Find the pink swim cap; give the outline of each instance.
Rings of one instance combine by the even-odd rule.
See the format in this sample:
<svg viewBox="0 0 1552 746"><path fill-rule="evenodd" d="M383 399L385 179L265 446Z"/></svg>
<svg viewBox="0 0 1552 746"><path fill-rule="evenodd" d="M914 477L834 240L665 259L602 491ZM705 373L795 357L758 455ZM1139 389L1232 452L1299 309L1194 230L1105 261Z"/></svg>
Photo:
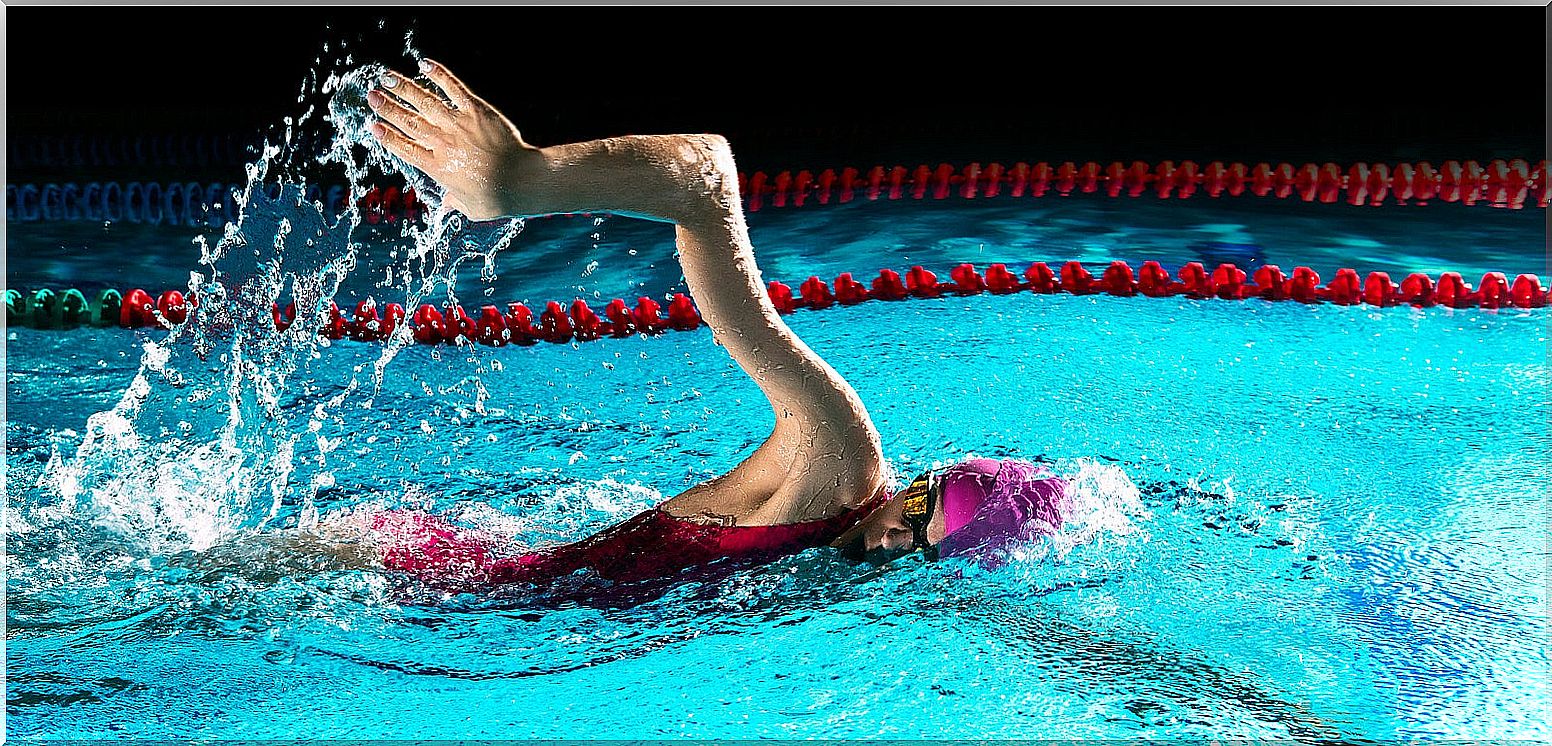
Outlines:
<svg viewBox="0 0 1552 746"><path fill-rule="evenodd" d="M1053 532L1062 525L1067 483L1043 467L1019 460L971 459L950 468L940 478L945 536L938 546L940 557L970 557L989 567L1003 564L998 551L1017 541L1027 541Z"/></svg>

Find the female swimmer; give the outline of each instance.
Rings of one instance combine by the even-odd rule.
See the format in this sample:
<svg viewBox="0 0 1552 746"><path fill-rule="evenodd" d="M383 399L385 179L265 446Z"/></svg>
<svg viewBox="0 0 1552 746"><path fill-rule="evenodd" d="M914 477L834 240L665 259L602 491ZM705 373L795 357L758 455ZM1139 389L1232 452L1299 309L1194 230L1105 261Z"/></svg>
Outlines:
<svg viewBox="0 0 1552 746"><path fill-rule="evenodd" d="M386 149L440 184L447 205L474 220L586 211L634 216L674 223L683 275L715 339L766 394L775 415L771 435L734 469L583 541L509 557L500 556L489 543L432 515L409 512L386 512L371 519L387 566L433 579L545 585L577 573L622 584L681 578L687 573L736 568L827 545L858 559L884 562L918 549L930 556L966 556L991 564L1009 543L1052 531L1063 522L1066 483L1029 462L976 459L917 477L902 491L892 487L878 432L854 389L784 323L766 294L742 213L733 155L725 139L715 135L630 136L542 148L527 145L516 127L441 65L427 59L420 64L427 85L393 72L384 72L367 100L376 117L370 131Z"/></svg>

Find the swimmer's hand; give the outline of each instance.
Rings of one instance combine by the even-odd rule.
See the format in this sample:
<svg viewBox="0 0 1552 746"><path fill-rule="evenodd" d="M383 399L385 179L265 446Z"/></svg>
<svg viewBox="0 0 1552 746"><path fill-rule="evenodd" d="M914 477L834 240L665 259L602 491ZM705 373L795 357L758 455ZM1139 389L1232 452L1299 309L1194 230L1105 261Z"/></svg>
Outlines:
<svg viewBox="0 0 1552 746"><path fill-rule="evenodd" d="M524 214L523 199L515 187L524 183L524 174L544 167L540 151L524 142L517 128L498 110L470 92L466 85L437 62L422 60L421 70L437 90L429 90L411 79L389 70L382 74L375 89L368 93L367 103L380 119L371 125L371 132L387 150L426 174L444 188L444 202L475 221Z"/></svg>

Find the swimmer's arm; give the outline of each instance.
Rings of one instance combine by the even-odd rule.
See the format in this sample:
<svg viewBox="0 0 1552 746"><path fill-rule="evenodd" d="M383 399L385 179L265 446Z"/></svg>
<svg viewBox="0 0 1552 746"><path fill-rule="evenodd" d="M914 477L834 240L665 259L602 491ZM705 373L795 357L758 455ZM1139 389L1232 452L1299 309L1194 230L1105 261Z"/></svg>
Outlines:
<svg viewBox="0 0 1552 746"><path fill-rule="evenodd" d="M719 220L734 212L740 217L731 153L722 137L710 135L628 136L540 148L525 143L516 127L496 109L478 97L441 65L427 60L422 69L448 100L396 73L385 72L366 100L379 118L370 131L388 150L444 187L444 204L476 220L583 212L607 212L676 223L685 226Z"/></svg>
<svg viewBox="0 0 1552 746"><path fill-rule="evenodd" d="M679 516L704 513L741 515L755 522L788 522L825 517L869 499L886 479L879 435L855 390L839 373L803 342L779 316L765 289L742 211L733 156L725 139L714 135L673 135L618 138L542 149L545 167L527 176L536 187L520 214L585 211L623 212L673 221L680 261L690 292L716 340L763 391L775 413L772 434L760 448L731 472L675 498L664 507ZM761 504L751 513L750 498Z"/></svg>
<svg viewBox="0 0 1552 746"><path fill-rule="evenodd" d="M733 509L731 503L751 494L767 497L763 520L797 520L832 515L837 507L862 503L883 486L886 478L878 433L854 389L785 325L766 294L748 234L737 189L736 167L726 139L715 135L630 136L542 148L529 147L506 117L473 95L444 68L432 62L425 71L457 108L452 109L407 79L397 78L390 98L375 91L368 100L383 119L373 130L383 145L442 184L450 204L475 219L588 211L620 213L674 222L683 272L701 313L717 340L767 396L776 416L772 435L756 453L728 474L674 500L689 511Z"/></svg>

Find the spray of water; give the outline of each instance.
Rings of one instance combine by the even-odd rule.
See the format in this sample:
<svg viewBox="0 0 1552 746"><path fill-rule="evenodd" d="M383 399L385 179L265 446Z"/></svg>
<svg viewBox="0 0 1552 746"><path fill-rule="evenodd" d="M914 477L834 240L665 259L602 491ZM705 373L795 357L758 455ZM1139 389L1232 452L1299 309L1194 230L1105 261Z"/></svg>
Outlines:
<svg viewBox="0 0 1552 746"><path fill-rule="evenodd" d="M443 207L435 184L382 149L366 130L371 120L364 98L383 68L364 65L308 75L299 102L312 93L326 98L327 114L310 123L332 129L322 152L306 152L295 131L316 114L317 103L293 120L247 166L245 189L230 196L241 209L217 241L198 240L201 257L187 285L198 306L187 322L173 326L162 338L145 342L139 371L116 405L89 418L81 444L73 455L54 454L39 490L51 498L15 516L14 530L35 531L47 526L86 528L110 539L131 556L147 557L207 549L239 533L263 529L284 513L288 525L306 526L317 521L316 493L332 484L330 459L341 440L325 435L323 425L349 403L368 409L392 360L414 340L402 325L383 345L371 364L325 375L316 364L330 341L314 332L327 320L331 304L350 277L379 277L368 303L396 301L411 309L424 302L454 303L459 268L472 261L491 276L495 256L521 231L521 221L472 226ZM361 213L355 208L371 179L405 179L429 207L425 221L401 221L398 248L380 257L363 249ZM349 210L341 216L330 215L323 204L305 200L310 177L327 170L342 172L350 188ZM295 321L286 331L275 331L271 309L294 303ZM481 412L488 393L473 375L474 408Z"/></svg>

